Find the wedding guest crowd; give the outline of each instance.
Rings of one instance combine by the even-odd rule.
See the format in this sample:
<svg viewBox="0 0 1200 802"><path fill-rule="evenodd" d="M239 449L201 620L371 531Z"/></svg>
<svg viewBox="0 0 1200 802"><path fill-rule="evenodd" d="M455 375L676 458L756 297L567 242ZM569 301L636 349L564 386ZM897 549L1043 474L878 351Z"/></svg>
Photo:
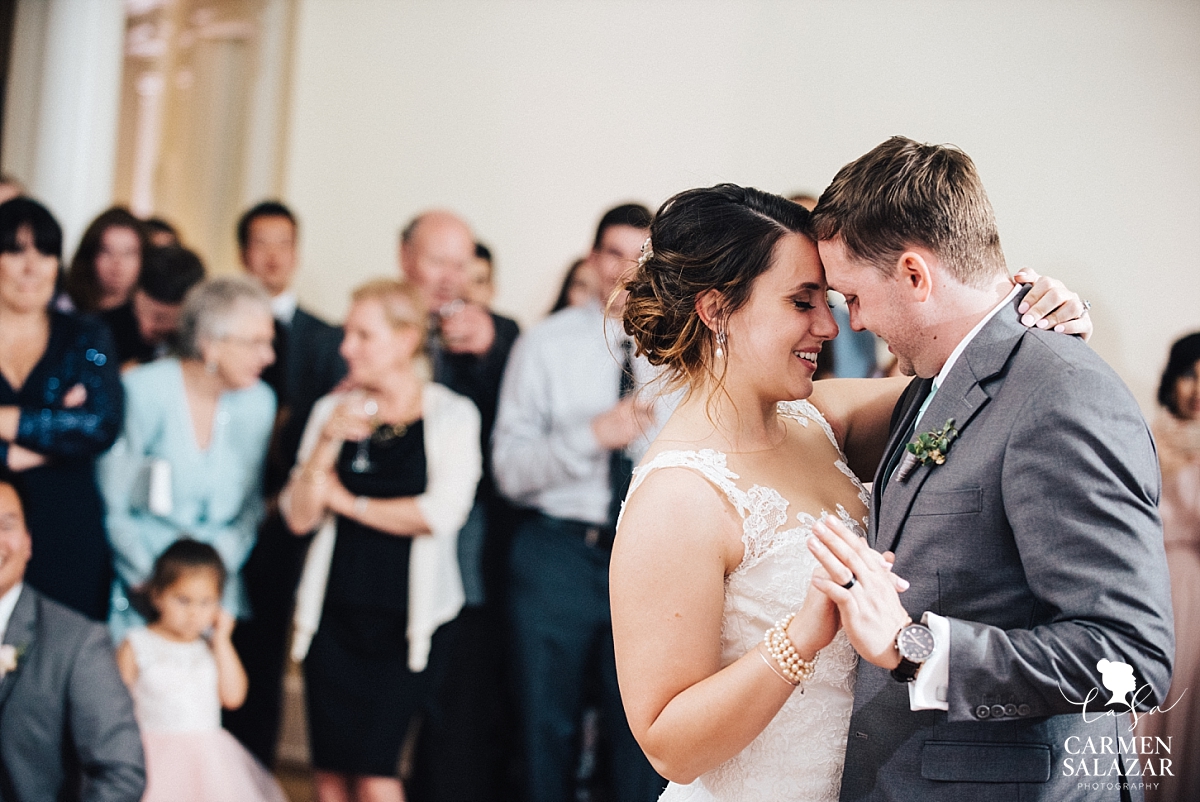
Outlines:
<svg viewBox="0 0 1200 802"><path fill-rule="evenodd" d="M652 213L640 204L622 204L602 214L588 254L568 269L549 316L521 337L516 321L494 312L494 255L457 213L431 209L409 220L399 235L398 274L364 283L351 293L344 327L333 326L297 302L300 223L289 207L273 199L248 208L234 227L243 275L206 278L204 264L164 219L141 220L119 206L101 213L87 229L63 278L61 228L47 209L26 197L0 202L0 547L10 528L19 553L25 529L33 546L15 583L7 573L15 563L0 553L0 636L7 613L19 628L61 620L73 639L92 632L60 606L107 624L112 644L125 643L122 670L139 703L139 715L160 733L172 724L170 711L194 695L206 705L184 716L211 740L217 716L246 749L222 750L228 761L275 764L287 653L302 666L316 794L320 800L654 800L664 786L629 731L616 680L608 589L609 558L620 506L636 463L678 399L637 394L658 375L621 327L621 279L643 255ZM1186 660L1186 627L1196 618L1196 521L1200 519L1198 334L1175 346L1159 398L1169 412L1155 427L1163 447L1164 497L1183 666L1195 677L1200 659ZM832 375L868 375L874 370L873 337L842 326ZM111 653L82 656L111 691L114 747L131 723L128 693L116 683ZM1182 741L1200 710L1186 704L1151 723ZM173 689L157 672L186 651L195 662L185 684ZM0 780L12 775L9 712L0 707ZM580 797L581 742L600 737L587 751L596 796ZM172 617L173 596L208 604L197 618ZM142 755L128 754L130 794L113 799L139 799ZM596 713L597 726L583 728L587 709Z"/></svg>

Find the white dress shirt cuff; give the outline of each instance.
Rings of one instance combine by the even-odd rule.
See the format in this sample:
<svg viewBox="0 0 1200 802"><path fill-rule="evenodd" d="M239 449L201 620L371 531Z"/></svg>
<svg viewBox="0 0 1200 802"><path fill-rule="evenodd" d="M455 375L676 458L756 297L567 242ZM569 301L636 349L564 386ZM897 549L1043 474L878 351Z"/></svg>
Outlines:
<svg viewBox="0 0 1200 802"><path fill-rule="evenodd" d="M908 684L910 709L914 711L927 710L939 710L948 711L949 651L950 627L948 619L927 611L922 617L922 622L931 630L935 646L930 658L922 665L914 681Z"/></svg>

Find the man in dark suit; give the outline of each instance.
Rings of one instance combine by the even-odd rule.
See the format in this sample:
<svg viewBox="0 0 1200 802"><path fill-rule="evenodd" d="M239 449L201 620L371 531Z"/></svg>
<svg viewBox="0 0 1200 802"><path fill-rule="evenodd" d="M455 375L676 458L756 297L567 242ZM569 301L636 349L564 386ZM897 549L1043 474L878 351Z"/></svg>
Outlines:
<svg viewBox="0 0 1200 802"><path fill-rule="evenodd" d="M1137 404L1115 373L1079 339L1054 334L1055 318L1044 328L1022 326L1025 289L1009 279L992 210L972 161L959 150L895 137L842 169L821 198L812 218L830 285L847 296L852 325L882 336L912 382L895 409L891 439L876 475L868 545L895 553L894 571L912 583L898 599L882 562L844 528L818 526L815 550L831 577L814 583L838 603L844 628L860 654L841 800L1137 800L1170 755L1138 754L1129 714L1162 703L1170 678L1174 648L1168 577L1157 505L1160 485L1154 446ZM1125 705L1106 708L1106 669L1123 663L1137 689Z"/></svg>
<svg viewBox="0 0 1200 802"><path fill-rule="evenodd" d="M107 630L22 584L32 547L20 500L12 484L0 480L0 687L0 802L38 802L53 800L81 800L85 802L138 802L145 786L144 756L130 696L120 677Z"/></svg>
<svg viewBox="0 0 1200 802"><path fill-rule="evenodd" d="M224 713L225 724L265 765L273 765L281 717L282 679L294 597L308 541L290 534L275 509L275 500L293 466L306 421L315 402L333 389L347 371L339 352L342 331L300 307L291 286L297 266L297 222L289 208L276 201L265 201L244 212L236 228L242 267L270 293L275 321L275 362L264 371L262 378L277 393L278 411L275 430L268 455L264 485L269 512L243 572L252 617L238 626L233 641L242 657L250 683L245 704L238 710Z"/></svg>
<svg viewBox="0 0 1200 802"><path fill-rule="evenodd" d="M504 798L504 746L507 733L503 700L503 576L513 512L496 492L490 458L490 442L503 372L519 330L516 322L468 299L469 272L476 255L476 242L469 226L454 213L434 210L418 215L400 233L399 259L402 275L420 288L430 311L429 355L435 381L472 400L480 411L484 470L471 515L459 535L458 553L466 600L458 618L448 625L445 653L431 657L441 677L419 741L411 796L419 802L469 802Z"/></svg>

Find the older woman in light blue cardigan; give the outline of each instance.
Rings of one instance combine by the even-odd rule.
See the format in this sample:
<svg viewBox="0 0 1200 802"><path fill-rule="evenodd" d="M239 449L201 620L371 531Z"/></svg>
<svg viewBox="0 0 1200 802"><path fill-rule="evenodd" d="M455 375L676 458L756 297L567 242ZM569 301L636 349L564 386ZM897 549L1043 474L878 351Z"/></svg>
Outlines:
<svg viewBox="0 0 1200 802"><path fill-rule="evenodd" d="M263 511L261 488L263 465L274 421L275 401L272 391L258 377L273 360L273 321L268 297L258 286L242 278L223 277L200 284L187 295L181 317L180 358L166 358L134 369L123 375L126 403L124 428L115 445L97 464L97 477L106 505L106 524L115 559L116 577L112 589L110 630L118 643L129 628L144 623L137 592L149 576L156 557L177 539L185 535L212 545L220 554L230 575L222 605L237 618L248 614L239 574L254 542Z"/></svg>

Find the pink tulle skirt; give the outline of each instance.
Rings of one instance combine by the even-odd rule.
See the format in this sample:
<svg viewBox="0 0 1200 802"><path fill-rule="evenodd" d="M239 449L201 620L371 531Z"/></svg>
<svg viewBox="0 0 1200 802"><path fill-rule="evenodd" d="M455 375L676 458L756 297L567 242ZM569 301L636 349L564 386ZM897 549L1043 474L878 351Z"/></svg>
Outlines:
<svg viewBox="0 0 1200 802"><path fill-rule="evenodd" d="M143 802L288 802L282 789L266 769L224 728L193 732L142 732L142 738L146 756L147 784Z"/></svg>

